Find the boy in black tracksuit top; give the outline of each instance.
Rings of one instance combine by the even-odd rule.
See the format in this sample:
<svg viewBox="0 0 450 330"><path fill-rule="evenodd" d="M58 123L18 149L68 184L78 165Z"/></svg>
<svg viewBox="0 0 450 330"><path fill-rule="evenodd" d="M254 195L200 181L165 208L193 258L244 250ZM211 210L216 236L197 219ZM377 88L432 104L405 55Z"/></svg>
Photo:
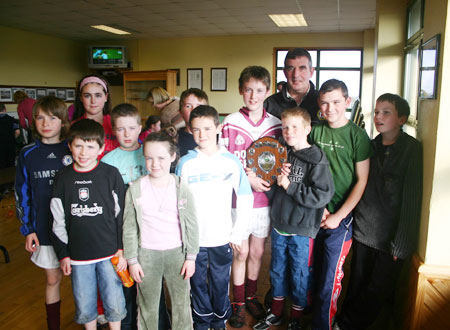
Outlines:
<svg viewBox="0 0 450 330"><path fill-rule="evenodd" d="M277 179L277 184L267 193L271 200L271 216L273 229L271 234L272 254L270 272L272 288L272 301L271 308L265 319L254 326L256 330L267 329L272 325L276 325L281 323L284 299L291 291L293 303L291 309L289 324L289 329L300 329L300 320L304 308L308 306L312 276L312 255L313 241L319 230L324 209L334 194L334 188L331 174L325 154L317 146L308 144L307 137L311 129L311 120L307 111L301 108L287 109L281 114L283 137L289 147L288 152L288 163L284 165L282 172Z"/></svg>

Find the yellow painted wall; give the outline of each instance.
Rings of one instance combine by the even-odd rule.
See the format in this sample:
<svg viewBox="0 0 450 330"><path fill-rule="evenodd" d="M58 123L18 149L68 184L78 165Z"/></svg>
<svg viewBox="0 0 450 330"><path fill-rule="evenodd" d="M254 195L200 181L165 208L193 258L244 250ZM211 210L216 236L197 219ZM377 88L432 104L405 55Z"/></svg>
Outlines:
<svg viewBox="0 0 450 330"><path fill-rule="evenodd" d="M86 53L83 45L77 42L16 29L0 26L1 55L0 66L0 85L34 86L65 87L75 87L75 83L86 73ZM6 106L8 111L16 111L17 104L11 104Z"/></svg>
<svg viewBox="0 0 450 330"><path fill-rule="evenodd" d="M422 205L422 219L419 246L419 254L427 264L450 266L450 241L449 237L450 229L450 218L448 205L450 200L450 150L448 146L450 139L450 131L448 127L450 120L450 113L448 109L450 102L450 95L448 91L450 87L450 42L445 37L450 31L449 17L450 11L447 0L436 0L432 1L425 1L424 41L441 32L440 69L438 79L438 96L436 100L427 100L419 102L418 115L418 138L423 142L424 152L424 197Z"/></svg>
<svg viewBox="0 0 450 330"><path fill-rule="evenodd" d="M134 70L156 70L172 68L181 68L181 86L177 87L177 95L187 88L187 68L203 68L203 89L207 92L211 104L221 113L230 113L236 111L243 105L242 98L238 92L238 80L240 73L247 65L260 65L266 67L273 75L273 47L363 47L363 32L353 33L328 33L306 34L271 35L231 36L192 38L139 40L137 60L133 58ZM227 92L210 92L210 71L211 67L228 67Z"/></svg>

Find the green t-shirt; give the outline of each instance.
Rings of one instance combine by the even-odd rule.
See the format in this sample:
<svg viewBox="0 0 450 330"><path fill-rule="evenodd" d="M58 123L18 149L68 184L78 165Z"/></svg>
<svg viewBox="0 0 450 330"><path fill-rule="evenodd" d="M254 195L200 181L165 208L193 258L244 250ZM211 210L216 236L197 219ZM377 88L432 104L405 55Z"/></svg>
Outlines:
<svg viewBox="0 0 450 330"><path fill-rule="evenodd" d="M338 128L331 128L326 122L313 126L310 136L311 142L320 147L325 153L330 164L330 168L335 188L335 192L333 197L327 208L332 213L336 212L346 200L356 181L356 163L370 158L372 154L372 150L369 137L365 131L350 121L345 126Z"/></svg>

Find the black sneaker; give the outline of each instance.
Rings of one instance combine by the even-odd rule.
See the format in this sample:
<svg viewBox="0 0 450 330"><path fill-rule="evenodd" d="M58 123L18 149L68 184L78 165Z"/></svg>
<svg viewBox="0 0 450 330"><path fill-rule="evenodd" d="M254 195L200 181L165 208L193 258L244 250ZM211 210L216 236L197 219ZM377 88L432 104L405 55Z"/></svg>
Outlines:
<svg viewBox="0 0 450 330"><path fill-rule="evenodd" d="M256 296L252 296L254 297L248 297L247 296L245 306L246 304L246 308L250 315L252 315L255 320L259 321L263 319L266 315L266 313L262 305L258 300Z"/></svg>
<svg viewBox="0 0 450 330"><path fill-rule="evenodd" d="M239 303L235 302L231 304L232 306L232 313L231 317L227 321L232 327L236 328L240 328L244 326L245 322L245 303Z"/></svg>
<svg viewBox="0 0 450 330"><path fill-rule="evenodd" d="M256 330L265 330L269 329L272 325L280 325L282 322L282 316L277 316L269 312L271 311L269 309L268 313L263 320L262 320L253 326L253 329Z"/></svg>
<svg viewBox="0 0 450 330"><path fill-rule="evenodd" d="M289 321L288 328L286 329L291 330L301 330L303 329L300 322L300 319L290 319Z"/></svg>

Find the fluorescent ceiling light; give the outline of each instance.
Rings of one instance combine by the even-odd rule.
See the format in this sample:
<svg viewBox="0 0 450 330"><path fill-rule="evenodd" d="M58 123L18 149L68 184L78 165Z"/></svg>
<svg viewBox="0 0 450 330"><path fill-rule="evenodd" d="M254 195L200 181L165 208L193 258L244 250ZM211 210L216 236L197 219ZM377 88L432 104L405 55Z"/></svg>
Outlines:
<svg viewBox="0 0 450 330"><path fill-rule="evenodd" d="M93 25L90 27L97 29L103 30L108 32L120 35L123 35L130 34L130 32L125 31L108 26L104 25Z"/></svg>
<svg viewBox="0 0 450 330"><path fill-rule="evenodd" d="M278 27L296 27L307 26L307 23L304 18L303 14L277 14L275 15L269 15L269 16Z"/></svg>

